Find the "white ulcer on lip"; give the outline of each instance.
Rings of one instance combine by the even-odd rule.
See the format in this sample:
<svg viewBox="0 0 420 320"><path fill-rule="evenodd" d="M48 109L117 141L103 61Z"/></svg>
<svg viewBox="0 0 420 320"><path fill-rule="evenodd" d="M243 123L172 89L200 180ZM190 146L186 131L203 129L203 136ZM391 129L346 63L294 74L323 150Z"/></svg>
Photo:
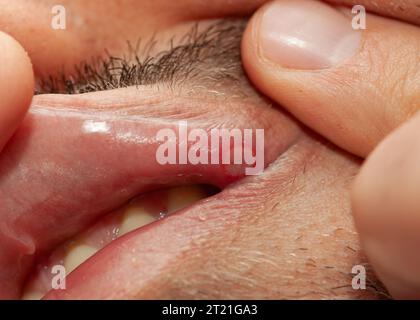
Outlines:
<svg viewBox="0 0 420 320"><path fill-rule="evenodd" d="M51 289L51 280L54 275L51 274L52 267L57 264L63 264L67 275L105 246L115 239L160 219L186 207L200 200L209 196L209 192L202 186L197 185L176 187L170 189L157 191L142 195L132 200L124 207L109 215L110 220L105 217L103 223L99 222L91 228L83 232L54 251L51 256L48 265L41 265L40 271L36 272L34 277L27 283L21 299L34 300L39 299L47 292Z"/></svg>

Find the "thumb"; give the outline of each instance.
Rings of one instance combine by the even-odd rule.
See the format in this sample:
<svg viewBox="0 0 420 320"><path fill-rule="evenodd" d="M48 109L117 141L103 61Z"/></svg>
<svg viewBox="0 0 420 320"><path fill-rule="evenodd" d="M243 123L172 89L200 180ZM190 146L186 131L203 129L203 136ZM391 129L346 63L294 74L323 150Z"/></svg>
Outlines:
<svg viewBox="0 0 420 320"><path fill-rule="evenodd" d="M31 62L27 54L17 41L5 33L0 32L0 152L4 146L17 128L22 120L30 104L34 90L34 79Z"/></svg>
<svg viewBox="0 0 420 320"><path fill-rule="evenodd" d="M353 30L351 16L345 14L347 9L338 10L322 2L307 0L278 0L264 5L252 18L243 37L242 48L242 58L247 73L255 85L263 92L288 110L301 121L336 144L349 151L363 157L367 155L389 132L412 115L416 109L420 109L420 28L397 21L367 14L367 30Z"/></svg>

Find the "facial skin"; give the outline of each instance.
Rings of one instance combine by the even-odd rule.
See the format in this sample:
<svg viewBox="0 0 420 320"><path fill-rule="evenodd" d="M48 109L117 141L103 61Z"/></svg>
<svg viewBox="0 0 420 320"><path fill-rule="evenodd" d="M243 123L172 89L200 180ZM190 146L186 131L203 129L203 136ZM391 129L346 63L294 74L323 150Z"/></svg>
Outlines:
<svg viewBox="0 0 420 320"><path fill-rule="evenodd" d="M104 266L102 272L92 272L93 265L88 263L81 268L80 273L89 275L89 280L81 283L73 273L68 280L69 289L63 293L51 292L50 298L236 298L291 298L382 298L388 296L372 273L368 273L368 290L354 290L351 286L351 270L354 265L367 264L361 251L351 216L348 189L360 166L360 160L331 145L299 123L279 106L275 111L268 100L260 96L246 80L242 73L238 72L239 82L228 83L227 89L217 88L217 82L199 77L179 85L181 103L175 108L168 103L157 106L155 117L186 115L193 122L192 110L200 109L200 117L210 124L223 122L234 123L243 112L243 121L236 124L242 128L256 116L259 120L252 126L262 126L273 135L267 142L274 144L276 133L288 148L278 148L279 158L271 157L272 164L261 176L245 178L212 198L201 207L175 216L142 233L133 234L128 240L130 248L136 248L136 256L145 258L139 264L129 265L133 254L115 247L97 258L99 262L115 256L114 264ZM141 4L137 1L62 1L68 11L68 28L64 30L52 30L49 26L53 1L10 1L2 0L0 6L5 9L0 14L0 28L14 37L28 52L37 79L63 71L67 74L76 64L95 56L102 56L106 48L112 55L123 56L127 51L126 41L136 43L139 38L147 40L155 33L156 45L150 53L154 54L168 48L168 39L179 39L199 20L203 26L211 24L211 19L231 14L246 14L258 6L258 1L248 1L241 5L243 12L233 6L219 6L217 1L203 12L204 2L183 1L175 6L173 1L145 1ZM147 96L147 90L131 87L121 91L91 94L88 98L102 103L117 100L120 107L133 100L141 106L139 114L147 114L148 103L144 96L136 98L139 92ZM76 96L38 96L33 99L33 105L53 104L57 101L64 106L91 104ZM129 282L117 281L124 278L123 271L132 275ZM146 89L152 88L153 94L163 94L151 84ZM160 239L158 246L155 240L160 234L173 235ZM11 290L19 292L23 279ZM197 218L205 212L205 223ZM148 269L147 277L137 271ZM214 87L222 96L214 96ZM25 17L19 16L15 12L24 12ZM92 290L94 282L101 285Z"/></svg>

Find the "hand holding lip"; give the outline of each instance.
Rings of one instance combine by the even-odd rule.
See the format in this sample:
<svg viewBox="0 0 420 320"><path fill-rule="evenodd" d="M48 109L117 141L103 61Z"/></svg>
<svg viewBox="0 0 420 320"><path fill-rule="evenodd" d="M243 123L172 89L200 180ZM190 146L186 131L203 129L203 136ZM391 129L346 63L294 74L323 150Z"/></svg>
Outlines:
<svg viewBox="0 0 420 320"><path fill-rule="evenodd" d="M268 297L293 296L297 287L286 284L297 268L305 268L303 272L311 276L311 266L307 267L304 260L297 260L293 266L281 264L297 249L295 240L304 227L310 239L305 238L299 246L311 247L323 261L341 260L333 275L343 281L346 267L358 254L353 252L331 257L331 252L342 252L332 248L341 247L339 242L330 241L322 247L317 240L319 228L315 231L310 227L314 220L332 218L328 213L316 218L311 212L320 194L313 186L337 176L335 167L346 166L338 172L346 175L354 169L354 164L347 169L347 160L334 155L327 149L313 161L317 166L328 161L328 173L313 170L311 165L305 165L305 170L314 180L312 185L305 179L295 179L302 169L301 163L312 158L313 149L320 153L317 143L310 139L307 144L279 161L270 178L262 178L263 185L249 178L247 184L239 190L233 187L230 194L223 193L206 207L209 219L198 218L205 212L198 206L189 214L182 213L153 227L145 234L140 230L133 233L133 242L119 242L92 260L99 262L92 270L97 273L86 283L92 286L83 292L92 298L102 294L121 298L138 297L188 297L191 292L203 292L203 297L221 297L229 292L233 297ZM39 197L38 208L56 211L75 194L86 196L91 200L76 199L82 208L100 200L110 201L119 195L111 192L110 186L119 187L121 179L135 184L145 182L133 173L143 165L137 159L146 154L139 149L129 158L130 143L112 144L103 136L91 134L85 142L95 147L96 152L85 146L79 133L69 130L71 121L58 117L53 128L54 118L34 107L20 131L1 157L11 168L3 167L0 182L6 188L1 191L2 199L24 206L31 203L34 196ZM294 140L295 135L301 132L291 118L272 107L267 100L257 95L252 87L244 87L240 87L258 98L248 100L238 97L238 91L211 99L215 95L201 94L193 101L190 86L185 87L188 93L183 101L175 101L169 91L157 90L163 100L160 106L141 99L148 96L144 92L128 89L122 94L116 91L102 92L80 96L36 96L32 105L49 106L57 115L78 104L81 110L95 101L105 104L112 94L115 99L109 106L123 107L129 95L138 116L152 119L149 128L161 118L192 118L198 121L197 125L255 128L266 128L266 150L273 149L266 157L268 163L276 157L280 146ZM38 246L47 250L55 240L67 237L93 216L82 212L68 212L54 220L42 212L31 220L30 211L20 219L13 219L13 212L6 210L9 219L2 219L3 226L8 222L19 231L32 231L30 240L40 240L31 248L27 238L18 238L12 247L14 256L5 256L2 249L0 259L10 258L0 272L3 293L8 297L18 297L27 265L23 265L19 255L23 250L29 260ZM325 204L326 197L321 199L323 210L328 207L339 225L351 229L345 219L345 208L333 212L334 203ZM332 278L327 274L319 274L314 287L307 288L307 280L297 284L300 290L310 292L323 290L317 285ZM51 165L51 156L72 168L80 168L86 159L86 167L80 176L76 170L62 171ZM93 180L104 196L100 199L93 193L84 193L82 187L91 187ZM340 238L353 247L357 246L350 232L340 232ZM165 172L146 172L167 182L177 182ZM342 189L334 190L335 184L322 189L337 198ZM24 177L33 182L24 190L10 187L18 180L21 187L25 186ZM335 224L322 224L321 228L325 234L336 228ZM215 170L202 177L214 181L219 171ZM69 276L75 279L84 272L83 267ZM150 281L158 281L160 285L153 286L153 291L146 288ZM69 294L78 290L69 278ZM61 179L41 179L48 172ZM47 186L54 196L49 198L42 192ZM35 170L24 171L22 164L35 166ZM256 282L261 283L257 292L249 286ZM108 273L113 273L115 282L105 278ZM235 268L243 265L244 260L247 266L242 271ZM130 293L121 286L130 283ZM277 283L286 290L281 291L272 283ZM106 169L94 171L91 167L101 167ZM187 280L194 291L185 286ZM106 179L99 175L94 175L105 172ZM123 251L118 246L128 244ZM16 281L16 269L21 278ZM278 249L289 242L288 248ZM115 255L113 250L119 251L122 255ZM355 294L347 291L343 296ZM227 258L233 263L226 265ZM277 267L285 269L279 273ZM223 82L224 90L229 87ZM337 164L330 162L337 158ZM243 281L245 275L250 281ZM211 256L213 261L206 263Z"/></svg>
<svg viewBox="0 0 420 320"><path fill-rule="evenodd" d="M176 293L188 282L194 289L175 296L188 296L189 292L203 292L203 297L212 297L219 292L231 292L233 297L280 297L296 297L296 290L303 292L312 290L319 293L319 297L326 297L319 284L332 279L329 274L313 276L313 263L304 258L316 257L319 269L332 258L339 261L336 266L338 280L347 281L341 276L348 271L348 265L360 262L358 253L343 251L341 241L352 246L357 247L352 230L346 219L347 207L346 203L335 206L331 199L341 199L347 187L346 182L351 179L357 167L355 163L346 159L338 153L318 145L314 138L309 140L299 144L308 163L304 165L306 173L303 177L299 174L301 167L290 170L285 169L292 166L294 162L287 158L280 159L268 174L255 181L250 179L239 188L233 188L208 202L207 206L209 219L205 222L198 220L197 215L203 211L198 207L184 215L180 215L162 223L162 228L151 229L146 233L134 233L125 252L121 252L116 244L107 251L97 257L81 269L81 273L88 271L96 271L95 259L105 259L108 264L101 266L105 268L104 273L92 276L92 282L97 278L104 278L108 275L113 276L118 280L124 280L130 290L132 297L161 297ZM110 46L114 46L121 38L111 26L107 15L92 17L89 33L86 29L71 29L50 39L42 32L35 35L47 38L46 44L58 47L63 44L73 44L78 35L84 35L78 43L81 47L66 51L69 47L63 46L61 50L37 51L39 42L28 36L24 24L16 24L15 34L32 54L36 70L42 70L43 64L52 68L57 66L61 58L72 65L65 57L86 57L86 52L94 55L107 46L109 40ZM268 127L272 132L270 147L277 150L272 144L279 143L278 136L285 136L282 128L290 126L292 138L296 132L293 121L281 121L282 115L274 110L268 111L263 119L254 116L261 113L261 108L250 107L248 110L242 100L239 106L231 113L222 108L207 108L204 121L210 126L221 123L228 124L232 120L241 122L240 117L243 116L242 121L248 127L250 123ZM58 140L64 135L60 130L48 130L48 126L41 124L38 120L47 114L30 114L21 134L29 131L40 133L23 140L29 142L25 147L23 153L18 152L6 162L13 164L16 158L25 159L26 152L31 152L37 156L38 163L42 164L42 150L51 150L51 145L35 143L42 136ZM152 264L147 266L147 261L140 262L149 272L150 279L161 285L143 288L140 284L149 284L143 277L136 282L122 272L114 269L126 260L125 267L136 274L136 264L130 263L134 257L128 249L138 245L138 251L146 250ZM151 14L152 19L132 29L136 25L141 14L122 19L126 24L119 24L121 30L135 30L135 37L149 33L147 27L159 25L156 21L165 20L162 24L163 29L176 20L176 15L167 10L171 19L157 19ZM115 168L106 154L113 151L110 144L103 150L95 154L88 154L89 150L77 147L77 143L71 150L84 154L91 167L98 163L107 165L107 173L112 175ZM125 298L123 291L114 288L108 283L99 281L107 290L99 292L101 287L90 281L92 291L83 290L83 286L73 288L74 292L94 296L98 294L109 296L120 293L120 298ZM225 14L234 11L235 3L243 2L231 2L232 6L226 9L224 5L226 1L212 2L214 11L209 10L194 17L195 18ZM161 259L159 247L153 251L153 244L161 238L162 230L167 234L177 234L176 241L166 237L162 243L168 246L166 259ZM298 270L303 274L309 275L314 286L308 289L308 283L304 279L303 283L293 283L292 287L287 279L297 279L292 270ZM128 159L121 159L122 164L118 169L129 176L135 170ZM156 109L160 109L162 115L174 115L174 110L168 113L168 104L166 107L153 109L145 107L142 112L148 116ZM89 11L85 5L86 1L80 2L83 9L77 10L77 3L72 1L74 11L88 15ZM316 245L324 240L317 237L321 232L323 235L334 234L324 247ZM73 97L65 97L61 103L68 105L83 101ZM202 259L203 253L215 259L210 266L205 264ZM40 227L36 233L40 230L51 230L46 225L25 223L32 228ZM17 286L8 287L2 286L2 289L17 296ZM2 182L7 182L7 177L12 177L16 170L3 172ZM94 48L91 44L90 31L98 32ZM50 233L46 237L64 236L61 229ZM225 266L226 256L233 256L236 262ZM0 25L9 19L13 20L12 16L0 15ZM15 199L22 203L21 190L16 189ZM70 173L67 177L70 187L72 180L79 177ZM301 256L298 250L305 246L311 248ZM302 154L298 152L291 152L293 158L302 159ZM97 29L91 27L97 22L103 22L105 17L107 27L100 23ZM28 191L30 196L41 191L40 187ZM282 261L293 259L290 266L282 266ZM299 249L298 243L302 238L300 232L307 231ZM257 2L247 1L246 10L253 6ZM41 97L36 101L38 105L49 100ZM310 224L315 224L320 223L315 233ZM184 254L192 259L177 259ZM154 262L162 268L153 270ZM344 297L356 294L352 291L343 295ZM218 275L211 278L202 276L206 274ZM278 287L272 285L278 283L283 292L279 293ZM123 145L117 150L126 150L127 144ZM184 1L189 6L197 1ZM331 257L331 252L338 252L337 257ZM181 225L190 226L190 229L179 228ZM0 275L7 278L11 274L0 273ZM340 226L340 231L334 232L335 226ZM77 271L72 277L77 283ZM188 107L179 114L190 112ZM93 172L85 171L85 178ZM256 284L265 290L256 290ZM239 266L246 266L240 270L235 269ZM216 177L210 173L209 180ZM218 5L224 9L216 11ZM276 152L272 151L272 157L276 157ZM77 192L74 188L68 188L72 192ZM66 145L55 147L65 149ZM156 1L160 5L166 1ZM131 14L130 7L125 12ZM200 235L198 239L190 235ZM226 291L226 286L234 284ZM184 11L175 8L177 13ZM56 96L53 100L64 98ZM249 288L246 292L240 288ZM117 181L115 174L112 181ZM226 243L233 244L226 248ZM260 271L253 274L251 270ZM56 186L50 181L52 188ZM326 186L319 190L320 185ZM218 252L217 248L225 249ZM107 2L106 8L112 2ZM13 10L13 5L7 7ZM213 246L217 241L219 246ZM128 39L134 34L127 35ZM7 187L5 193L10 192ZM144 247L145 242L150 245ZM287 273L284 278L282 272ZM102 144L106 145L105 138ZM315 158L312 153L318 154ZM194 11L187 10L189 14ZM343 57L338 54L336 58ZM216 266L217 271L211 267ZM65 221L69 221L66 215ZM211 286L215 287L212 292ZM19 144L13 146L18 148Z"/></svg>

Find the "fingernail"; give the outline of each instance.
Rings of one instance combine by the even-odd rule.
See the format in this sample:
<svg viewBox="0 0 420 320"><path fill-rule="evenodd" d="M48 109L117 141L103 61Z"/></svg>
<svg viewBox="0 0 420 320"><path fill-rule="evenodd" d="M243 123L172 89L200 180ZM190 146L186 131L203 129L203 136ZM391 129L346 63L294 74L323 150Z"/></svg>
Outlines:
<svg viewBox="0 0 420 320"><path fill-rule="evenodd" d="M262 15L258 32L259 43L261 52L264 57L286 68L303 69L321 69L330 68L339 64L353 56L359 48L361 33L352 28L351 19L342 13L327 5L317 1L303 0L289 1L276 1L268 6Z"/></svg>

